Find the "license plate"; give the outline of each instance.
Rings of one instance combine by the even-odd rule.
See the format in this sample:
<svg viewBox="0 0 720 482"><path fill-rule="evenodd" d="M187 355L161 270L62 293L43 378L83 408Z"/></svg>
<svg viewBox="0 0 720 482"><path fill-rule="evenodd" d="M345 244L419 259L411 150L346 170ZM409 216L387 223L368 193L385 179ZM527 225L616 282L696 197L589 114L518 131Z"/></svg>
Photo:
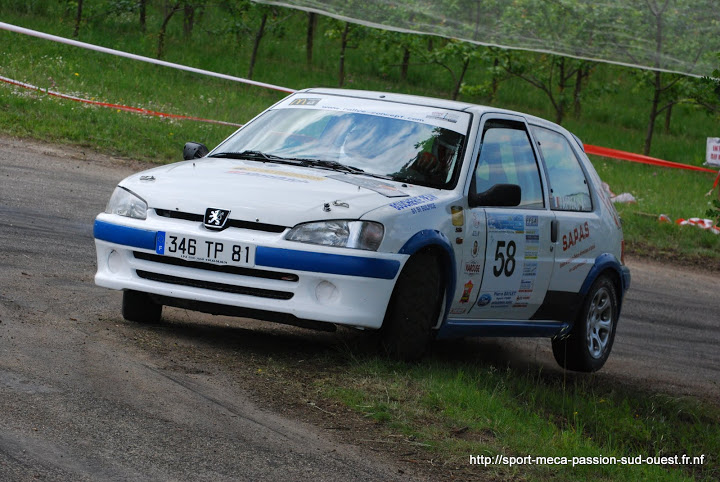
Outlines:
<svg viewBox="0 0 720 482"><path fill-rule="evenodd" d="M190 261L210 263L218 265L245 266L254 266L255 249L254 245L223 240L210 239L164 232L158 232L156 239L156 253L161 255L178 258Z"/></svg>

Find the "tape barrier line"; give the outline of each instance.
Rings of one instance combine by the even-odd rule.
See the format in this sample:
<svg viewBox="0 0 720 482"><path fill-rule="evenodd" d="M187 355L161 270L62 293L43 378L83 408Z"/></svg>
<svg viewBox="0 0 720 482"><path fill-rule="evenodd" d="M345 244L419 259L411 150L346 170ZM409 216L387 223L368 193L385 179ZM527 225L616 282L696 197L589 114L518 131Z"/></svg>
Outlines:
<svg viewBox="0 0 720 482"><path fill-rule="evenodd" d="M125 52L65 38L0 22L0 29L61 43L117 56L172 68L224 79L229 80L288 93L292 93L296 91L289 88L228 75L164 61Z"/></svg>
<svg viewBox="0 0 720 482"><path fill-rule="evenodd" d="M585 152L590 154L617 159L646 164L663 167L675 168L712 173L714 174L718 172L717 170L673 162L633 153L602 147L592 145L584 144Z"/></svg>
<svg viewBox="0 0 720 482"><path fill-rule="evenodd" d="M240 124L215 120L183 115L165 113L141 108L111 103L90 100L77 97L38 87L31 84L18 81L0 75L0 81L13 85L44 93L51 96L98 106L158 117L197 121L238 127L243 126Z"/></svg>

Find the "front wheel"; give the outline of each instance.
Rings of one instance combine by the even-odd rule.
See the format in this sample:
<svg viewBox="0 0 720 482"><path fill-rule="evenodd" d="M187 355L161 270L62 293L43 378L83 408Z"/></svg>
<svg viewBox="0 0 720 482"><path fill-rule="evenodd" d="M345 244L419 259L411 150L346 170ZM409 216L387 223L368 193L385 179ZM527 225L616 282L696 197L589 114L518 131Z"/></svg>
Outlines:
<svg viewBox="0 0 720 482"><path fill-rule="evenodd" d="M129 290L123 292L122 309L122 315L125 320L140 323L155 323L160 322L162 310L162 305L154 302L148 294L136 291Z"/></svg>
<svg viewBox="0 0 720 482"><path fill-rule="evenodd" d="M427 253L422 253L413 256L407 261L396 283L380 333L382 346L387 354L400 360L409 361L420 358L425 351L431 338L431 330L437 321L443 298L440 266L437 258Z"/></svg>
<svg viewBox="0 0 720 482"><path fill-rule="evenodd" d="M585 299L580 313L568 337L552 339L553 355L558 363L566 369L584 372L592 372L600 370L608 358L613 345L618 317L618 300L615 286L607 276L601 276L593 284Z"/></svg>

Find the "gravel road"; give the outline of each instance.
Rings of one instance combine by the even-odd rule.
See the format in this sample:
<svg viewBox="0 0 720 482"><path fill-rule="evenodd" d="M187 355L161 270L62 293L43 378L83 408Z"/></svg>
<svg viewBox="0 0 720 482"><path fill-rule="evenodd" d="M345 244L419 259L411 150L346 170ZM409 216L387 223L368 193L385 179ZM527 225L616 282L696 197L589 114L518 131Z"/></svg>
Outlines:
<svg viewBox="0 0 720 482"><path fill-rule="evenodd" d="M125 322L120 316L120 293L94 287L95 257L91 222L104 205L118 180L147 166L72 148L0 136L0 414L0 480L307 480L416 480L426 478L429 472L358 443L347 443L337 430L301 419L294 407L309 402L288 391L280 403L262 397L265 373L272 372L271 357L256 355L274 350L303 364L308 354L344 344L343 338L358 336L349 331L327 334L247 320L243 322L168 309L163 323L152 328ZM693 271L631 259L633 285L627 297L612 357L597 377L643 384L673 393L698 395L720 401L720 299L717 273ZM556 371L547 340L484 340L477 342L493 361L545 366Z"/></svg>

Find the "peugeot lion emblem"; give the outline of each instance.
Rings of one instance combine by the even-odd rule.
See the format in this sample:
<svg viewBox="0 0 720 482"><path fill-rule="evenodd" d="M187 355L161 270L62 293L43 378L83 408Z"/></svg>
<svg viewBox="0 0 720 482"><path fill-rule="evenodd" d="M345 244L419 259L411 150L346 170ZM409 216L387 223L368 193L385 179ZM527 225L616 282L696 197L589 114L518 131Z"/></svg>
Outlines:
<svg viewBox="0 0 720 482"><path fill-rule="evenodd" d="M225 228L226 221L229 215L229 211L227 210L212 208L207 208L204 219L204 226L209 229L216 230L221 230Z"/></svg>

